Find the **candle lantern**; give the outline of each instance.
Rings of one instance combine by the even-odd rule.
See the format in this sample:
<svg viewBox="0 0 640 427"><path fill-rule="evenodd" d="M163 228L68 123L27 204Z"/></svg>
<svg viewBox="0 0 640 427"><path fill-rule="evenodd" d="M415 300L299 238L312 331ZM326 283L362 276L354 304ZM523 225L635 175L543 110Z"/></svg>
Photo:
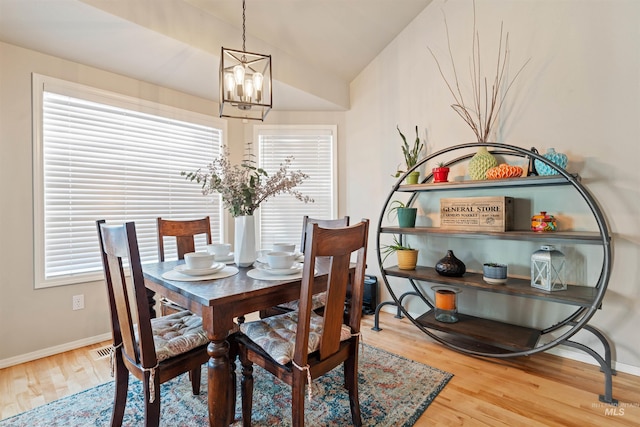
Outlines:
<svg viewBox="0 0 640 427"><path fill-rule="evenodd" d="M458 321L457 300L457 295L460 291L456 289L447 287L437 286L432 288L435 292L435 320L446 323L454 323Z"/></svg>
<svg viewBox="0 0 640 427"><path fill-rule="evenodd" d="M548 291L558 291L567 289L567 285L565 279L565 257L563 253L557 250L551 245L545 245L531 255L531 286L540 289Z"/></svg>

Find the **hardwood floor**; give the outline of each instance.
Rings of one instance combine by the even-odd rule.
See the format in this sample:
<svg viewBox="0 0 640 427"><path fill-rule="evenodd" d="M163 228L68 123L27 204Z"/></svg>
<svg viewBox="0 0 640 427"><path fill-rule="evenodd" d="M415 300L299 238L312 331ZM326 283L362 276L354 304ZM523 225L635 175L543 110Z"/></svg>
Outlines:
<svg viewBox="0 0 640 427"><path fill-rule="evenodd" d="M378 332L372 331L373 316L363 317L363 338L366 343L452 373L454 377L435 399L415 425L420 426L452 426L457 425L482 426L640 426L640 377L622 373L613 377L613 396L620 401L618 408L600 403L597 396L603 392L603 376L595 366L547 354L539 354L524 358L499 360L472 357L448 350L422 333L406 319L395 319L392 314L382 313L380 325L384 330ZM109 358L94 360L90 350L109 344L106 342L0 370L0 420L7 417L110 380Z"/></svg>

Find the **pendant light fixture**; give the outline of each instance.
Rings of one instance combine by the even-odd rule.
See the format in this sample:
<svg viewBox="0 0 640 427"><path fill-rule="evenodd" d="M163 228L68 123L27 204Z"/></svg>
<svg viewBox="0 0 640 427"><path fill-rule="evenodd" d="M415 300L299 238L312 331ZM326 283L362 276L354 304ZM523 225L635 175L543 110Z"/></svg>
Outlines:
<svg viewBox="0 0 640 427"><path fill-rule="evenodd" d="M242 34L242 51L235 50L222 47L220 61L220 117L240 118L263 121L267 114L272 109L272 97L271 56L246 51L245 0L242 0L242 21L243 25Z"/></svg>

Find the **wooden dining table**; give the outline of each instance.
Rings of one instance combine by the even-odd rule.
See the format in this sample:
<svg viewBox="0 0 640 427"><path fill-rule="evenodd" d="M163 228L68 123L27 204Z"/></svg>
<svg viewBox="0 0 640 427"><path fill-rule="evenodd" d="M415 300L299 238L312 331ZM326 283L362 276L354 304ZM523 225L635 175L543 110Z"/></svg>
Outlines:
<svg viewBox="0 0 640 427"><path fill-rule="evenodd" d="M203 327L210 341L207 351L210 357L208 364L208 398L209 420L211 426L227 426L233 422L235 403L235 377L232 373L232 365L235 369L235 361L231 361L229 357L230 342L228 338L233 331L237 329L236 318L286 302L298 299L300 294L301 279L299 275L280 280L262 280L251 278L247 274L253 267L239 268L237 274L224 278L199 281L189 281L167 280L161 276L185 261L169 261L142 264L146 288L161 296L165 296L176 303L200 315L203 320ZM318 257L313 292L317 293L326 290L328 264Z"/></svg>

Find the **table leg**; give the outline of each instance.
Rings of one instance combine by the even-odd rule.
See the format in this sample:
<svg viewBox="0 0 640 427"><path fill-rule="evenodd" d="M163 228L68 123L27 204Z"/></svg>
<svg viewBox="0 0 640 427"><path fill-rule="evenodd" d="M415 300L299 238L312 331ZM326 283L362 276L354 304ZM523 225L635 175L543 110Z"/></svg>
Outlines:
<svg viewBox="0 0 640 427"><path fill-rule="evenodd" d="M231 366L229 358L229 342L224 338L223 340L212 340L208 346L208 353L210 357L208 364L208 394L209 420L211 426L227 426L231 424L234 414L232 396L235 396L235 384L232 380L231 370Z"/></svg>

